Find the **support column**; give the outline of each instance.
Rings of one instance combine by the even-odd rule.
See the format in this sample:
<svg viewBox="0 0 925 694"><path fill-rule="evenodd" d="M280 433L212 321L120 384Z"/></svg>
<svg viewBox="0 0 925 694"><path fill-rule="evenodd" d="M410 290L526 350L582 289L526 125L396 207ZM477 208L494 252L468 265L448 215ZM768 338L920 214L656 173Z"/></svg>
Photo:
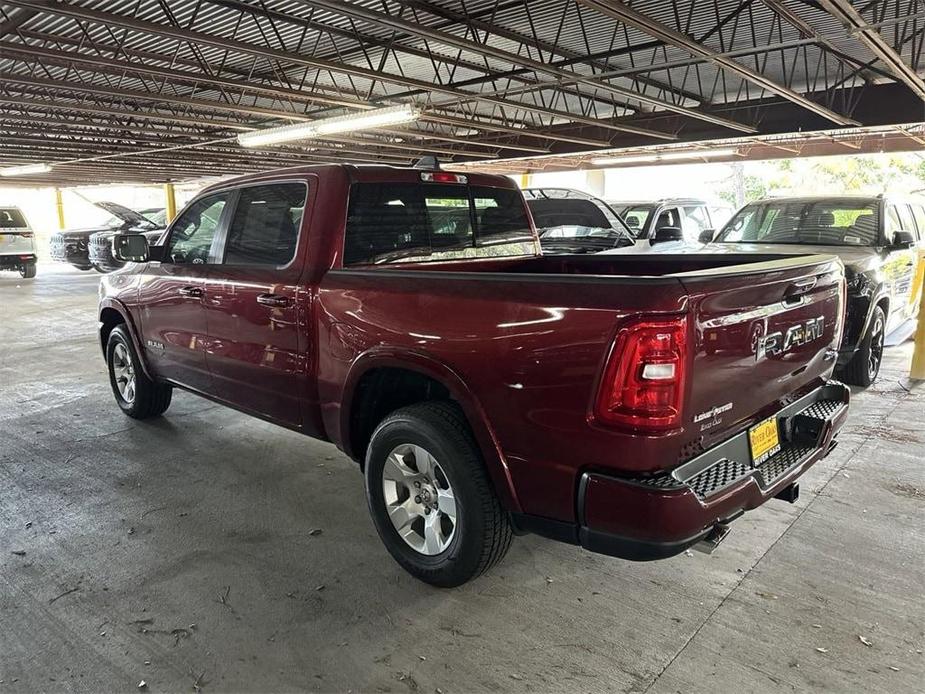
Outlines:
<svg viewBox="0 0 925 694"><path fill-rule="evenodd" d="M602 169L593 169L585 171L586 177L586 187L589 193L599 198L603 198L605 194L605 171Z"/></svg>
<svg viewBox="0 0 925 694"><path fill-rule="evenodd" d="M175 217L177 212L176 203L175 191L173 183L165 183L164 187L165 203L166 219L169 224Z"/></svg>
<svg viewBox="0 0 925 694"><path fill-rule="evenodd" d="M920 381L925 380L925 251L919 251L917 274L915 285L919 289L918 314L918 324L914 341L914 349L910 373L910 379Z"/></svg>
<svg viewBox="0 0 925 694"><path fill-rule="evenodd" d="M519 182L521 190L527 188L530 186L530 181L531 177L529 173L521 173Z"/></svg>
<svg viewBox="0 0 925 694"><path fill-rule="evenodd" d="M64 208L62 191L58 188L55 188L55 196L58 224L59 230L65 230L66 226L64 212Z"/></svg>

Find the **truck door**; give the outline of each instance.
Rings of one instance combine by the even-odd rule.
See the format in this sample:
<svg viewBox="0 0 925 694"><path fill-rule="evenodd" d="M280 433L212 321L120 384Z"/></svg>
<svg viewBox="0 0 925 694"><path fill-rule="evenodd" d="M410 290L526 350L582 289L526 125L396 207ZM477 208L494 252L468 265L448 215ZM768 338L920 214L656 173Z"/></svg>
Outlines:
<svg viewBox="0 0 925 694"><path fill-rule="evenodd" d="M143 307L141 315L142 343L149 363L158 375L199 391L210 392L211 378L206 363L207 332L203 308L204 280L210 265L216 261L216 243L220 226L225 222L229 193L223 192L201 198L188 207L170 227L161 261L149 263L139 289L139 305Z"/></svg>
<svg viewBox="0 0 925 694"><path fill-rule="evenodd" d="M221 263L209 271L204 300L209 330L209 349L206 357L217 397L241 409L254 412L284 425L299 427L302 423L301 403L307 391L307 356L311 349L299 339L306 339L309 297L299 289L303 263L298 259L299 237L308 190L306 182L277 182L240 188L220 251Z"/></svg>

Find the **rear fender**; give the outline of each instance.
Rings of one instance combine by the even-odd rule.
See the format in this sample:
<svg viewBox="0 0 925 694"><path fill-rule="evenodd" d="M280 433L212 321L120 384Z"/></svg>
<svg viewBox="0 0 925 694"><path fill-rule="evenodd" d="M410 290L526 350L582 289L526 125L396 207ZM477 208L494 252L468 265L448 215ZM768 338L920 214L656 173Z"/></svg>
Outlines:
<svg viewBox="0 0 925 694"><path fill-rule="evenodd" d="M101 325L102 311L108 308L117 311L122 317L123 321L126 326L145 375L152 380L156 380L146 360L146 354L140 341L139 332L130 313L124 305L120 301L108 297L101 300L99 304L99 317ZM101 342L101 346L105 359L106 345Z"/></svg>
<svg viewBox="0 0 925 694"><path fill-rule="evenodd" d="M429 355L421 352L397 350L392 348L381 348L365 352L354 361L345 383L340 410L340 441L345 452L356 460L362 457L362 452L351 451L351 407L358 385L365 373L377 368L398 368L418 372L444 385L452 397L461 407L470 425L500 500L505 508L516 513L522 511L506 461L484 410L475 396L460 376L449 366Z"/></svg>

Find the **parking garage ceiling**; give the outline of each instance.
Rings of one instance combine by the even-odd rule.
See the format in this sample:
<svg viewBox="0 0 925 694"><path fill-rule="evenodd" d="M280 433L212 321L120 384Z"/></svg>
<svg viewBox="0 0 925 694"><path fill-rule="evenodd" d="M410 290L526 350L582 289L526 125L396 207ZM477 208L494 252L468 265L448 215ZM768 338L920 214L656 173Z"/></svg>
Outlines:
<svg viewBox="0 0 925 694"><path fill-rule="evenodd" d="M0 166L33 163L55 164L50 173L15 179L16 183L68 185L114 182L156 182L241 173L308 163L342 161L405 164L425 153L460 163L724 140L808 131L867 129L925 121L925 1L852 2L843 0L694 0L690 2L593 0L136 0L18 1L0 3ZM422 110L415 123L259 149L242 149L233 138L243 132L409 103Z"/></svg>

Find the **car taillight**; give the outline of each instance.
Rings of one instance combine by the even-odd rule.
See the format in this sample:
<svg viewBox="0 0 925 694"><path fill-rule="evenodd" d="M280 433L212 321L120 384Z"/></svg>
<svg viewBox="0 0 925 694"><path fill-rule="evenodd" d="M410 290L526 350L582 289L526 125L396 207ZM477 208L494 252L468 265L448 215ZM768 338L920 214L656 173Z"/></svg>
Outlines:
<svg viewBox="0 0 925 694"><path fill-rule="evenodd" d="M619 330L602 379L593 412L594 419L604 424L618 425L646 431L663 431L679 427L681 423L688 349L687 322L685 318L668 320L644 319Z"/></svg>

